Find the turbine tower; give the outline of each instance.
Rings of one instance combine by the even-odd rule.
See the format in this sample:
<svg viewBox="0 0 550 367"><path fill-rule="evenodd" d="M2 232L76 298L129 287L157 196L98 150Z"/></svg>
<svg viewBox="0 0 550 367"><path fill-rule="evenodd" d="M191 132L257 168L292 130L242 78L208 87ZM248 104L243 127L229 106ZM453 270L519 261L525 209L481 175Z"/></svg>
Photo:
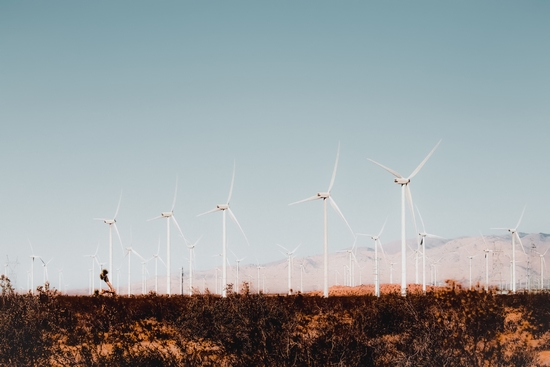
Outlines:
<svg viewBox="0 0 550 367"><path fill-rule="evenodd" d="M116 220L120 206L122 195L122 191L118 203L113 219L99 218L94 218L94 220L100 220L109 225L109 266L108 271L112 273L113 265L113 256L112 235L112 228L114 227L118 237L122 250L123 247L120 235L118 229L116 225Z"/></svg>
<svg viewBox="0 0 550 367"><path fill-rule="evenodd" d="M187 241L184 236L178 223L175 218L174 213L174 209L176 201L177 194L178 180L176 179L175 193L172 206L170 212L161 212L161 215L150 219L147 221L151 221L162 218L167 218L167 259L166 263L167 273L167 295L170 296L171 294L171 259L170 236L170 219L172 219L184 241L187 243Z"/></svg>
<svg viewBox="0 0 550 367"><path fill-rule="evenodd" d="M327 198L335 211L339 214L346 224L355 240L355 234L334 200L331 195L331 191L334 183L338 163L340 148L340 143L338 147L335 164L331 180L327 192L318 192L315 196L289 204L291 205L314 200L323 199L324 209L324 262L323 277L324 281L323 290L323 295L326 299L329 295L328 288L329 275L328 266L328 229L327 206Z"/></svg>
<svg viewBox="0 0 550 367"><path fill-rule="evenodd" d="M484 251L485 265L485 291L488 291L489 287L489 274L488 270L489 260L489 253L493 252L493 250L489 249L484 237L480 231L480 233L484 243L487 248L482 251Z"/></svg>
<svg viewBox="0 0 550 367"><path fill-rule="evenodd" d="M239 293L240 291L239 274L239 270L240 262L244 260L247 257L240 258L242 259L237 258L237 257L233 251L231 251L235 258L236 264L237 262L236 273L236 282L235 287L236 293Z"/></svg>
<svg viewBox="0 0 550 367"><path fill-rule="evenodd" d="M419 235L421 239L420 244L422 251L422 290L425 295L426 292L426 273L425 269L426 263L426 237L430 238L445 239L439 236L427 233L425 227L421 214L417 206L416 208L421 221L422 227L423 232L420 232Z"/></svg>
<svg viewBox="0 0 550 367"><path fill-rule="evenodd" d="M539 253L537 252L540 258L540 290L543 290L544 288L544 269L545 259L544 257L550 248L550 247L543 253Z"/></svg>
<svg viewBox="0 0 550 367"><path fill-rule="evenodd" d="M511 262L512 272L511 281L512 285L511 289L514 294L516 291L516 271L515 248L515 239L516 236L525 254L525 250L522 244L521 239L518 234L517 230L522 220L525 210L525 206L523 210L517 225L513 228L493 228L491 229L507 230L511 233L512 241L512 257Z"/></svg>
<svg viewBox="0 0 550 367"><path fill-rule="evenodd" d="M299 244L293 251L290 251L284 247L278 244L277 245L282 248L285 252L281 251L282 254L288 258L288 266L287 264L288 270L288 295L292 295L292 273L293 255L300 246Z"/></svg>
<svg viewBox="0 0 550 367"><path fill-rule="evenodd" d="M221 293L223 298L227 297L227 263L227 252L226 229L226 212L228 212L233 221L234 221L240 230L248 245L248 240L242 228L230 208L230 201L232 194L235 175L235 162L234 166L231 184L228 198L226 204L222 204L218 205L213 209L204 213L197 215L200 216L218 211L222 211L222 278L222 286Z"/></svg>
<svg viewBox="0 0 550 367"><path fill-rule="evenodd" d="M430 157L441 142L441 139L428 155L410 175L406 178L395 171L369 158L370 161L384 169L396 177L394 180L395 184L401 185L402 203L401 220L402 224L401 231L401 260L402 264L401 285L401 295L406 297L406 289L407 285L406 274L406 245L405 222L405 198L408 201L416 231L416 223L413 206L411 192L409 186L411 180L420 170Z"/></svg>
<svg viewBox="0 0 550 367"><path fill-rule="evenodd" d="M191 296L193 293L193 267L194 253L194 249L202 237L202 235L196 242L191 245L186 246L188 247L190 252L189 257L189 295Z"/></svg>
<svg viewBox="0 0 550 367"><path fill-rule="evenodd" d="M357 234L360 235L367 236L374 240L375 260L375 295L376 297L380 297L380 280L378 256L378 246L381 249L384 256L385 257L384 251L382 245L380 241L380 237L383 232L384 229L387 221L387 219L386 219L378 235L361 234Z"/></svg>
<svg viewBox="0 0 550 367"><path fill-rule="evenodd" d="M158 260L160 260L162 264L166 267L166 264L162 259L159 254L160 250L160 238L159 236L158 246L156 254L152 255L155 260L155 293L158 294Z"/></svg>
<svg viewBox="0 0 550 367"><path fill-rule="evenodd" d="M29 239L28 241L31 248L31 253L30 258L32 259L31 268L31 272L30 274L31 280L30 284L31 294L34 294L34 260L37 258L41 259L40 256L34 254L34 251L31 243Z"/></svg>

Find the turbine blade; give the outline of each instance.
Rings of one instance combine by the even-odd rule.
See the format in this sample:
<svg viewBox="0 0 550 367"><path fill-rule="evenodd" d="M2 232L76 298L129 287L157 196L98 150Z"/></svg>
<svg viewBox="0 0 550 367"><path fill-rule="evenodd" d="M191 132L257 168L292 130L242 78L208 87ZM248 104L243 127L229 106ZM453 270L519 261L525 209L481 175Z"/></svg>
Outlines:
<svg viewBox="0 0 550 367"><path fill-rule="evenodd" d="M415 206L418 213L419 217L420 218L423 229L423 232L426 233L425 225L424 224L423 219L420 212L418 208L418 206Z"/></svg>
<svg viewBox="0 0 550 367"><path fill-rule="evenodd" d="M300 243L291 253L292 255L295 251L296 253L296 251L301 245Z"/></svg>
<svg viewBox="0 0 550 367"><path fill-rule="evenodd" d="M189 243L183 234L183 233L174 215L171 216L171 217L176 226L177 227L180 234L184 240L185 243Z"/></svg>
<svg viewBox="0 0 550 367"><path fill-rule="evenodd" d="M97 220L104 221L108 219L104 218L93 218L93 220Z"/></svg>
<svg viewBox="0 0 550 367"><path fill-rule="evenodd" d="M519 220L515 228L516 229L518 228L522 220L526 207L525 205Z"/></svg>
<svg viewBox="0 0 550 367"><path fill-rule="evenodd" d="M430 234L426 234L427 237L432 238L440 239L445 240L446 238L436 235Z"/></svg>
<svg viewBox="0 0 550 367"><path fill-rule="evenodd" d="M211 213L222 210L218 208L216 208L211 210L210 210L206 212L202 213L198 215L197 216L197 217L205 215Z"/></svg>
<svg viewBox="0 0 550 367"><path fill-rule="evenodd" d="M34 256L34 251L30 240L28 237L29 246L30 244L31 252L32 256Z"/></svg>
<svg viewBox="0 0 550 367"><path fill-rule="evenodd" d="M203 235L201 235L197 241L193 244L193 248L194 247L198 244L201 239L202 239Z"/></svg>
<svg viewBox="0 0 550 367"><path fill-rule="evenodd" d="M116 225L116 223L112 224L114 225L115 231L117 234L118 240L119 238L119 243L121 247L122 252L124 253L124 249L121 238L120 234ZM111 268L110 270L112 270Z"/></svg>
<svg viewBox="0 0 550 367"><path fill-rule="evenodd" d="M525 255L526 253L526 252L518 233L516 232L513 233L516 235L516 236L521 246L524 253Z"/></svg>
<svg viewBox="0 0 550 367"><path fill-rule="evenodd" d="M282 246L283 245L277 244L277 246L282 247L280 248L284 249L288 254L289 250Z"/></svg>
<svg viewBox="0 0 550 367"><path fill-rule="evenodd" d="M176 178L175 192L172 206L171 208L171 212L175 211L174 210L177 196L178 184L178 175Z"/></svg>
<svg viewBox="0 0 550 367"><path fill-rule="evenodd" d="M486 241L485 238L481 232L480 230L480 234L485 245L486 246L488 246Z"/></svg>
<svg viewBox="0 0 550 367"><path fill-rule="evenodd" d="M417 225L414 211L414 207L413 204L411 191L409 186L407 183L406 188L406 193L407 201L408 201L412 216L415 229L415 233L418 233ZM418 243L418 238L417 241Z"/></svg>
<svg viewBox="0 0 550 367"><path fill-rule="evenodd" d="M434 152L441 142L441 139L435 146L425 159L424 159L408 178L411 179L417 174L430 157Z"/></svg>
<svg viewBox="0 0 550 367"><path fill-rule="evenodd" d="M234 167L233 171L231 184L229 194L227 201L227 204L231 203L230 202L231 196L232 198L232 194L234 183L235 173L236 167L236 163L234 160Z"/></svg>
<svg viewBox="0 0 550 367"><path fill-rule="evenodd" d="M131 251L143 261L145 261L145 259L136 251L132 248Z"/></svg>
<svg viewBox="0 0 550 367"><path fill-rule="evenodd" d="M398 178L403 178L400 174L393 170L373 160L369 158L368 160L381 167L392 174Z"/></svg>
<svg viewBox="0 0 550 367"><path fill-rule="evenodd" d="M162 216L158 216L153 218L147 220L147 221L151 221L162 218Z"/></svg>
<svg viewBox="0 0 550 367"><path fill-rule="evenodd" d="M304 202L311 201L319 199L321 199L321 197L317 195L310 197L309 198L294 202L289 204L289 206L292 205Z"/></svg>
<svg viewBox="0 0 550 367"><path fill-rule="evenodd" d="M117 217L119 210L121 202L122 196L122 191L121 189L121 193L119 199L119 200L116 211L115 212L115 216L114 214L113 219L114 221Z"/></svg>
<svg viewBox="0 0 550 367"><path fill-rule="evenodd" d="M242 228L237 219L229 207L228 209L227 209L229 213L231 218L232 218L239 228L245 239L248 246L250 246L249 242Z"/></svg>
<svg viewBox="0 0 550 367"><path fill-rule="evenodd" d="M339 208L333 198L329 196L329 201L334 210L337 212L344 221L349 229L353 237L355 238L355 234Z"/></svg>
<svg viewBox="0 0 550 367"><path fill-rule="evenodd" d="M335 164L333 171L333 172L329 186L328 190L326 191L330 193L331 190L333 186L335 180L335 176L337 171L337 167L339 158L340 148L340 143L339 141L337 152Z"/></svg>
<svg viewBox="0 0 550 367"><path fill-rule="evenodd" d="M387 217L377 237L380 237L384 230L385 226L387 222L387 218L388 219Z"/></svg>
<svg viewBox="0 0 550 367"><path fill-rule="evenodd" d="M380 240L378 240L378 243L384 257L385 259L386 257L386 253L385 255L384 249L382 245Z"/></svg>

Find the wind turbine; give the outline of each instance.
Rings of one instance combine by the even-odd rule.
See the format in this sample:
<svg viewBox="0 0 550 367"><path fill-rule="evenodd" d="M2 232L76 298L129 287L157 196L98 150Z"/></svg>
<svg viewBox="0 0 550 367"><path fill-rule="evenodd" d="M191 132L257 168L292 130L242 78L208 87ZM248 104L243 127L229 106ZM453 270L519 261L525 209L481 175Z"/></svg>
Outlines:
<svg viewBox="0 0 550 367"><path fill-rule="evenodd" d="M236 285L235 290L236 288L236 293L238 293L240 292L239 273L239 268L240 262L244 260L247 257L244 257L240 259L238 259L236 255L231 251L234 256L235 256L235 260L237 264L236 271Z"/></svg>
<svg viewBox="0 0 550 367"><path fill-rule="evenodd" d="M117 207L117 208L114 215L112 219L100 218L94 218L94 220L100 220L109 225L109 271L112 271L113 267L113 257L112 234L112 230L114 226L116 232L119 239L119 242L121 246L121 249L123 249L121 238L118 229L116 225L116 220L120 206L121 202L122 195L122 191L121 193Z"/></svg>
<svg viewBox="0 0 550 367"><path fill-rule="evenodd" d="M127 247L126 249L127 253L126 256L128 256L128 296L132 295L131 294L131 253L133 253L137 256L143 261L145 261L144 258L131 247ZM143 289L143 283L142 284L142 291ZM142 280L143 281L143 277Z"/></svg>
<svg viewBox="0 0 550 367"><path fill-rule="evenodd" d="M232 194L235 175L235 162L234 166L231 184L228 198L226 204L222 204L218 205L213 209L206 212L198 215L199 216L219 211L222 211L223 214L222 219L222 258L222 288L221 293L223 298L227 297L227 268L226 264L227 260L227 252L226 229L226 210L230 216L237 225L244 237L248 245L248 240L242 228L230 208L230 201Z"/></svg>
<svg viewBox="0 0 550 367"><path fill-rule="evenodd" d="M260 289L261 291L260 284L260 270L264 268L264 267L260 265L258 259L256 259L257 265L256 263L257 273L257 294L260 294Z"/></svg>
<svg viewBox="0 0 550 367"><path fill-rule="evenodd" d="M357 235L370 236L373 241L374 239L375 261L375 296L380 297L380 279L378 259L378 246L381 249L384 256L385 257L384 251L382 245L380 241L380 237L383 232L384 229L387 221L387 219L386 219L378 235L360 234Z"/></svg>
<svg viewBox="0 0 550 367"><path fill-rule="evenodd" d="M426 293L426 268L425 270L426 262L426 238L430 238L445 239L439 236L427 233L425 227L421 214L417 206L416 208L421 221L422 227L423 232L420 232L419 235L421 239L420 244L422 252L422 289L423 293Z"/></svg>
<svg viewBox="0 0 550 367"><path fill-rule="evenodd" d="M62 279L63 275L62 272L63 268L57 269L58 271L58 286L59 292L61 292L63 291L62 284Z"/></svg>
<svg viewBox="0 0 550 367"><path fill-rule="evenodd" d="M176 184L174 197L172 206L170 212L161 212L161 215L147 220L150 221L162 218L167 218L167 259L166 263L167 273L167 295L170 296L171 294L171 263L170 232L170 220L171 218L178 229L180 234L186 243L188 243L184 236L178 223L175 218L174 213L174 209L176 201L177 193L178 181L176 178Z"/></svg>
<svg viewBox="0 0 550 367"><path fill-rule="evenodd" d="M191 245L186 246L188 247L190 252L189 257L189 295L191 296L193 293L193 265L192 261L194 260L194 249L202 237L202 235L196 242Z"/></svg>
<svg viewBox="0 0 550 367"><path fill-rule="evenodd" d="M293 255L300 246L299 244L293 251L290 251L284 247L278 244L276 244L280 247L286 251L287 252L280 252L284 254L283 255L287 256L288 260L288 266L287 264L288 270L288 295L292 295L292 266L293 260L292 262Z"/></svg>
<svg viewBox="0 0 550 367"><path fill-rule="evenodd" d="M303 274L305 271L305 262L303 259L300 264L300 293L303 293Z"/></svg>
<svg viewBox="0 0 550 367"><path fill-rule="evenodd" d="M43 272L44 286L45 288L47 281L48 283L48 277L47 266L53 259L52 257L48 262L44 262L44 261L41 257L40 259L43 264Z"/></svg>
<svg viewBox="0 0 550 367"><path fill-rule="evenodd" d="M355 286L355 281L354 274L355 276L354 266L354 262L357 263L357 260L355 255L354 250L356 250L356 243L357 239L355 235L354 242L351 249L347 250L340 251L338 252L344 253L344 252L348 254L348 260L349 264L347 267L349 271L349 286Z"/></svg>
<svg viewBox="0 0 550 367"><path fill-rule="evenodd" d="M31 253L30 258L32 259L31 268L31 291L33 295L34 293L34 262L35 258L37 258L41 259L40 256L34 254L34 251L31 243L29 239L28 241L31 248Z"/></svg>
<svg viewBox="0 0 550 367"><path fill-rule="evenodd" d="M162 264L166 267L166 264L162 259L159 254L160 250L160 236L159 238L157 252L153 256L155 259L155 293L159 294L158 293L158 260L160 260Z"/></svg>
<svg viewBox="0 0 550 367"><path fill-rule="evenodd" d="M416 223L413 206L411 192L409 186L411 180L420 170L430 157L441 142L441 139L428 155L410 175L406 178L395 171L369 158L370 161L384 169L396 177L394 180L395 184L401 185L402 200L401 222L402 220L401 237L401 256L402 260L401 289L401 295L406 297L406 289L407 285L406 274L406 246L405 223L405 198L407 198L411 211L414 224L416 230Z"/></svg>
<svg viewBox="0 0 550 367"><path fill-rule="evenodd" d="M484 237L480 232L482 238L484 243L484 244L488 247L482 251L484 251L485 265L485 291L488 291L489 287L489 266L488 268L489 253L493 252L493 251L489 249Z"/></svg>
<svg viewBox="0 0 550 367"><path fill-rule="evenodd" d="M89 294L92 295L95 286L94 267L95 267L94 262L100 267L100 271L101 271L101 267L97 259L98 255L97 255L99 247L99 242L98 245L96 249L96 252L92 255L85 255L85 257L90 257L91 259L91 267L90 272L91 270L90 281L89 287L90 285L90 290Z"/></svg>
<svg viewBox="0 0 550 367"><path fill-rule="evenodd" d="M515 249L515 239L516 236L525 254L525 250L522 244L521 239L517 233L517 229L519 226L523 217L525 210L525 206L523 210L517 225L513 228L493 228L491 229L507 230L511 233L512 241L512 275L511 279L512 285L512 292L515 293L516 291L516 270Z"/></svg>
<svg viewBox="0 0 550 367"><path fill-rule="evenodd" d="M355 234L334 200L331 196L331 192L334 182L338 163L340 148L340 144L339 142L336 158L336 160L332 176L327 192L319 192L314 196L289 204L291 205L314 200L323 199L324 209L324 260L323 279L324 277L323 295L326 299L329 295L328 286L329 269L328 271L328 229L327 206L327 198L335 211L339 214L346 224L355 240Z"/></svg>
<svg viewBox="0 0 550 367"><path fill-rule="evenodd" d="M550 248L549 246L546 251L543 253L542 254L537 252L539 254L540 260L540 290L543 290L544 288L544 282L543 284L544 276L544 269L545 259L544 257Z"/></svg>

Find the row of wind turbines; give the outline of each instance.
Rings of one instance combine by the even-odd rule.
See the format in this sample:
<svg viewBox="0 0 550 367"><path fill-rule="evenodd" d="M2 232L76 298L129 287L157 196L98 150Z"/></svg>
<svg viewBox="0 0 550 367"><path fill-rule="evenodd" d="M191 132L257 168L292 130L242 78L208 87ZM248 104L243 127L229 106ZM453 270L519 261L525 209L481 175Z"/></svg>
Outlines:
<svg viewBox="0 0 550 367"><path fill-rule="evenodd" d="M114 216L110 218L93 218L107 224L109 228L109 260L107 270L113 275L113 229L116 234L122 251L128 262L128 294L131 294L130 283L130 263L132 254L138 257L142 264L142 279L146 279L148 273L146 265L151 260L155 259L155 291L158 292L158 260L166 267L166 295L171 295L172 288L171 279L171 236L170 225L172 221L189 250L189 292L192 293L193 285L193 269L194 249L198 242L192 243L187 240L174 214L178 186L177 181L171 209L149 220L166 219L167 227L166 262L160 256L160 239L157 251L151 258L146 259L133 249L131 245L124 248L116 223L122 197L121 193ZM417 208L418 213L422 223L423 232L418 232L410 185L411 181L420 171L435 151L441 142L440 140L407 178L395 171L369 158L371 162L385 170L394 176L394 183L401 186L401 294L406 297L407 291L407 250L405 226L406 222L406 207L408 203L415 230L418 234L417 249L412 249L415 253L416 283L419 283L418 276L418 263L420 256L422 260L422 290L426 292L426 258L425 243L427 237L439 237L426 233L421 215ZM331 195L336 176L340 151L340 144L338 144L336 159L328 189L313 196L288 204L292 205L323 199L324 224L323 229L324 238L323 251L323 296L328 297L329 274L327 201L344 222L356 241L358 236L368 236L374 241L374 272L375 294L380 296L380 281L378 249L384 251L380 240L386 221L377 235L362 234L354 232L340 209ZM248 240L240 224L230 207L235 177L235 163L227 202L217 205L212 209L197 216L222 211L222 282L221 293L222 297L227 297L227 252L226 215L228 214L239 229L248 245ZM508 230L512 235L512 291L516 292L515 251L515 238L523 246L517 231L523 217L523 212L515 228L497 228ZM88 255L92 262L90 291L94 288L94 269L96 264L102 271L103 265L99 260L96 251L94 255ZM293 255L298 248L290 251L281 246L285 250L284 255L288 257L288 269L289 293L291 288L291 272ZM32 256L31 285L33 290L34 259L38 258L43 262L45 278L47 277L47 265L40 256L35 255L31 245ZM349 269L351 277L352 260L357 263L353 250L346 250L349 254ZM545 259L541 255L541 262Z"/></svg>

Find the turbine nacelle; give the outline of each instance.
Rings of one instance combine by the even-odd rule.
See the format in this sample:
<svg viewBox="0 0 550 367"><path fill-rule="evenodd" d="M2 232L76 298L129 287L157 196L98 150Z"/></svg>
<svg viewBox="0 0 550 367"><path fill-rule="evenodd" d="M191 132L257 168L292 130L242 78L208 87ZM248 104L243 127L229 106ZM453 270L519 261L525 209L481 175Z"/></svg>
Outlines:
<svg viewBox="0 0 550 367"><path fill-rule="evenodd" d="M317 197L325 199L330 197L330 193L328 192L319 192L318 194L317 192Z"/></svg>
<svg viewBox="0 0 550 367"><path fill-rule="evenodd" d="M222 205L218 205L216 206L218 210L225 210L229 209L229 205L227 204L220 204Z"/></svg>
<svg viewBox="0 0 550 367"><path fill-rule="evenodd" d="M161 215L161 217L165 218L169 218L173 216L173 212L162 212Z"/></svg>
<svg viewBox="0 0 550 367"><path fill-rule="evenodd" d="M410 179L408 178L395 178L394 181L396 184L405 185L409 183L410 183Z"/></svg>
<svg viewBox="0 0 550 367"><path fill-rule="evenodd" d="M116 223L116 219L104 219L104 221L103 219L104 223L111 225L115 223Z"/></svg>

